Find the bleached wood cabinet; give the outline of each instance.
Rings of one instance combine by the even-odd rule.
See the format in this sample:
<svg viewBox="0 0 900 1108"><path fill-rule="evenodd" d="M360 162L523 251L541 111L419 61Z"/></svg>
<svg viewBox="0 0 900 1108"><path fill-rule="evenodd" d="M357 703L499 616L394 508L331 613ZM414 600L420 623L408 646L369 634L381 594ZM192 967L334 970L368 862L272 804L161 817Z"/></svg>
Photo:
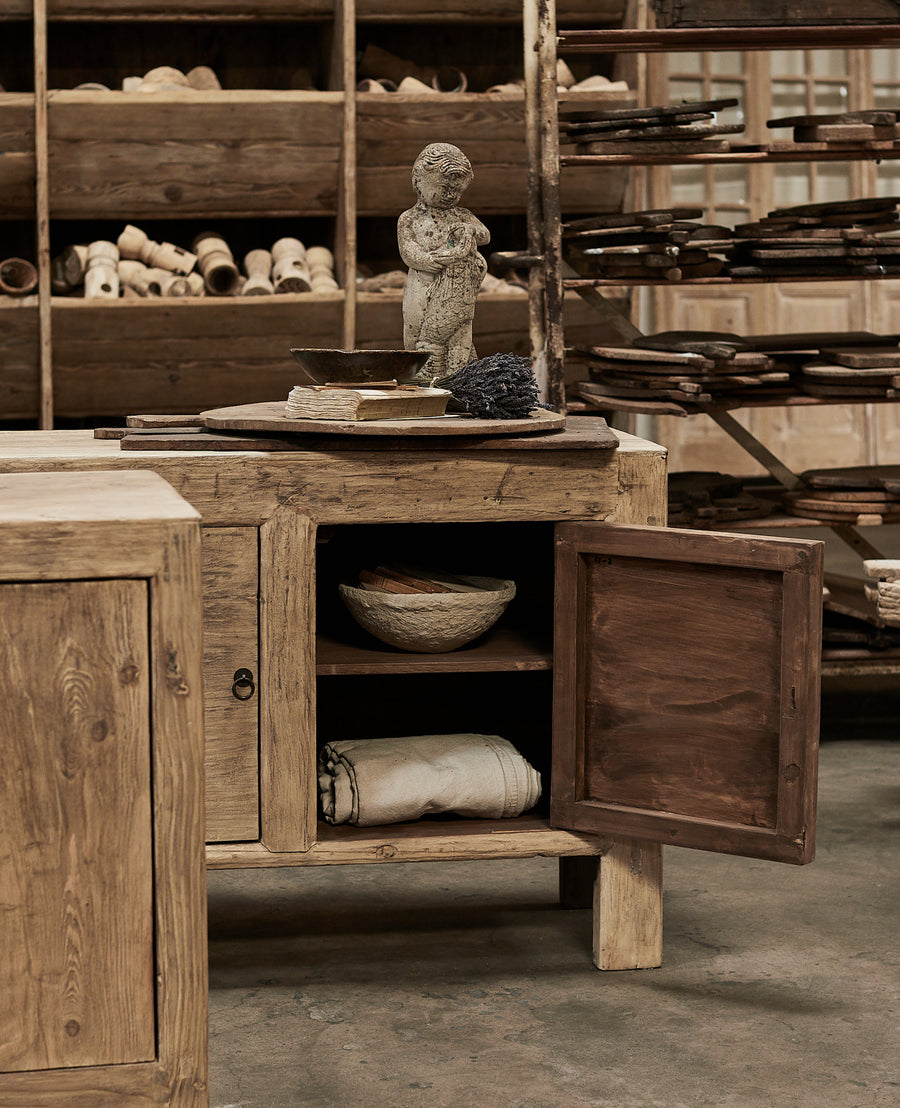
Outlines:
<svg viewBox="0 0 900 1108"><path fill-rule="evenodd" d="M817 739L821 544L666 529L665 451L622 433L617 450L600 445L597 420L583 416L560 434L452 442L309 436L283 452L125 449L81 431L0 435L0 471L154 469L200 511L203 524L208 865L246 867L550 855L561 858L563 900L584 903L584 871L594 878L595 958L603 969L658 964L661 953L661 842L799 862L812 859ZM504 821L440 818L373 828L328 825L318 818L316 760L320 744L338 737L372 737L459 730L503 734L543 775L544 796L535 811ZM399 556L458 569L515 578L518 597L490 633L469 647L444 655L402 653L365 638L336 603L336 583L361 560Z"/></svg>
<svg viewBox="0 0 900 1108"><path fill-rule="evenodd" d="M199 529L197 513L155 473L127 472L0 475L0 667L5 688L0 733L0 946L0 1104L6 1108L96 1108L100 1104L207 1106L207 987L202 816L202 689L199 613Z"/></svg>

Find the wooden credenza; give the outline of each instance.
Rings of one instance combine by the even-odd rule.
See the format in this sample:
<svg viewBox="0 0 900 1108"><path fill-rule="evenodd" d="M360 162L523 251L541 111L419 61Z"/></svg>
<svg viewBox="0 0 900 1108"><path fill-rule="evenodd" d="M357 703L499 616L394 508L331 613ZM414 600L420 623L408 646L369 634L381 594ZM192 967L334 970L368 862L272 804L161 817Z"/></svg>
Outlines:
<svg viewBox="0 0 900 1108"><path fill-rule="evenodd" d="M802 862L812 858L816 773L821 543L667 529L665 449L620 432L618 449L603 448L596 419L577 417L558 435L437 440L306 436L286 451L125 449L86 430L0 434L0 473L152 469L202 514L207 864L219 868L558 855L564 903L594 903L595 963L607 969L658 965L661 957L661 843ZM317 817L316 749L329 739L461 731L502 734L542 772L545 796L534 811L507 821L436 819L373 828L331 827ZM370 560L392 558L517 580L518 596L491 632L475 644L448 654L411 655L368 640L337 603L337 582Z"/></svg>
<svg viewBox="0 0 900 1108"><path fill-rule="evenodd" d="M199 613L200 543L198 514L164 480L149 472L0 475L0 671L3 675L4 707L0 730L0 1101L3 1108L96 1108L101 1105L202 1107L208 1105L206 915L203 857L202 685Z"/></svg>

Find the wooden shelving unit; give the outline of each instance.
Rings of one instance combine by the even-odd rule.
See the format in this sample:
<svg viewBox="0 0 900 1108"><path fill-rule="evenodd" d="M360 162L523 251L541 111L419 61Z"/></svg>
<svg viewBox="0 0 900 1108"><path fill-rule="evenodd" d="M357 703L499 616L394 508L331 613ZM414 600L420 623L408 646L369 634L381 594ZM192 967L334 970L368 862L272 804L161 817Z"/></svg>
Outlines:
<svg viewBox="0 0 900 1108"><path fill-rule="evenodd" d="M0 335L11 353L0 377L0 419L35 420L44 428L61 419L122 416L137 410L175 412L278 397L295 383L290 346L374 346L401 341L400 293L357 294L354 277L375 225L392 220L414 200L409 178L413 159L428 141L452 141L464 148L477 171L466 202L485 219L523 221L528 201L529 156L525 95L471 91L435 95L357 94L357 59L363 33L398 34L407 23L459 34L468 26L480 28L465 47L476 54L489 30L518 40L520 65L523 19L533 0L460 0L449 7L434 0L404 0L387 11L374 0L264 0L260 3L202 0L189 6L151 0L0 0L0 26L33 24L34 91L0 93L0 219L35 221L41 284L39 295L14 304L0 299ZM224 303L114 303L50 296L49 260L71 242L115 237L127 221L187 246L196 232L214 227L235 235L237 261L243 237L265 247L285 233L332 248L341 293L277 297L264 309L237 296ZM128 37L135 70L152 49L135 46L134 29L170 27L173 53L183 36L261 34L268 26L297 39L296 65L319 66L327 74L320 90L233 87L213 92L139 94L57 87L84 81L85 59L66 62L64 45L94 31ZM482 294L476 316L476 341L486 350L529 350L528 298L514 292ZM624 171L599 166L573 181L572 205L592 206L600 194L612 208L622 202ZM563 18L621 21L623 0L566 0ZM571 102L627 104L621 93L571 93ZM567 307L571 328L587 327L589 314L574 294ZM96 67L128 64L105 56ZM66 75L77 61L78 79Z"/></svg>
<svg viewBox="0 0 900 1108"><path fill-rule="evenodd" d="M592 53L840 48L892 46L900 42L900 24L650 29L556 29L552 2L546 6L540 30L542 70L540 82L542 238L545 252L547 289L545 326L548 375L558 396L562 394L566 336L564 320L558 306L567 292L576 291L609 314L604 290L668 284L665 280L631 280L572 277L562 258L561 213L566 207L561 188L563 168L574 174L598 166L697 164L870 160L900 157L900 147L895 143L878 150L860 145L838 149L819 148L825 144L778 144L778 149L757 147L705 154L630 155L572 154L560 149L558 103L551 76L557 55L569 57ZM684 406L657 402L648 406L639 400L591 396L591 410L660 413L668 406L674 415L706 413L780 482L793 488L801 481L728 413L744 407L806 407L849 403L848 398L824 398L802 395L708 405L685 411ZM876 546L849 524L831 524L796 517L778 517L726 527L738 531L814 526L830 528L862 557L875 558L882 556ZM829 675L867 673L900 674L900 652L865 658L862 651L844 651L824 661L823 672ZM837 278L785 277L740 278L720 277L685 279L679 285L725 286L769 282L802 283L854 280L845 274ZM897 279L895 275L857 277L863 281ZM866 397L860 403L897 403L892 400Z"/></svg>

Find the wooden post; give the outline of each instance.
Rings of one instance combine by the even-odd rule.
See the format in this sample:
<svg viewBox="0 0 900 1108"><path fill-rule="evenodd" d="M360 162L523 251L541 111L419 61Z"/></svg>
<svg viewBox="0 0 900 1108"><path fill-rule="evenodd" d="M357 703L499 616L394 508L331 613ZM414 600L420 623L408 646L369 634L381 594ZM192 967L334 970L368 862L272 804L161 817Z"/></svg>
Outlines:
<svg viewBox="0 0 900 1108"><path fill-rule="evenodd" d="M47 89L47 11L46 0L34 0L33 9L34 90L36 179L35 186L36 247L38 271L39 364L40 370L39 407L39 428L52 430L54 421L51 318L51 289L49 217L49 179Z"/></svg>
<svg viewBox="0 0 900 1108"><path fill-rule="evenodd" d="M538 50L540 32L536 0L525 0L523 7L523 56L525 87L526 159L527 164L526 211L528 253L533 256L544 256L545 246L542 213L542 179L540 109L541 102L540 69ZM534 371L542 399L546 402L548 395L545 302L545 268L536 265L529 268L529 336Z"/></svg>
<svg viewBox="0 0 900 1108"><path fill-rule="evenodd" d="M260 714L259 733L260 757L261 843L272 852L306 851L314 844L317 813L317 779L310 770L316 763L315 688L315 524L289 503L281 507L260 529Z"/></svg>
<svg viewBox="0 0 900 1108"><path fill-rule="evenodd" d="M340 20L340 55L335 47L337 79L344 91L343 110L343 129L335 248L338 270L338 278L344 290L344 303L342 349L349 350L355 349L356 333L357 208L357 152L356 129L357 116L356 67L356 13L355 0L337 0L335 18Z"/></svg>
<svg viewBox="0 0 900 1108"><path fill-rule="evenodd" d="M540 171L542 181L541 192L545 265L546 354L547 400L556 410L565 410L562 260L557 83L556 0L543 0L539 22L540 111L539 116L541 151Z"/></svg>

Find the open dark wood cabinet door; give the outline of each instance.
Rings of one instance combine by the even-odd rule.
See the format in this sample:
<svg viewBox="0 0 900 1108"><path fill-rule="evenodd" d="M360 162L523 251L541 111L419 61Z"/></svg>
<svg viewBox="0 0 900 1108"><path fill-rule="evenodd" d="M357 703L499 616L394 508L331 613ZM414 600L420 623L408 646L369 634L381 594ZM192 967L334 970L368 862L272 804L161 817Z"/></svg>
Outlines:
<svg viewBox="0 0 900 1108"><path fill-rule="evenodd" d="M557 525L553 769L551 823L558 827L801 864L813 860L818 753L823 543L812 541L598 523L566 523Z"/></svg>

